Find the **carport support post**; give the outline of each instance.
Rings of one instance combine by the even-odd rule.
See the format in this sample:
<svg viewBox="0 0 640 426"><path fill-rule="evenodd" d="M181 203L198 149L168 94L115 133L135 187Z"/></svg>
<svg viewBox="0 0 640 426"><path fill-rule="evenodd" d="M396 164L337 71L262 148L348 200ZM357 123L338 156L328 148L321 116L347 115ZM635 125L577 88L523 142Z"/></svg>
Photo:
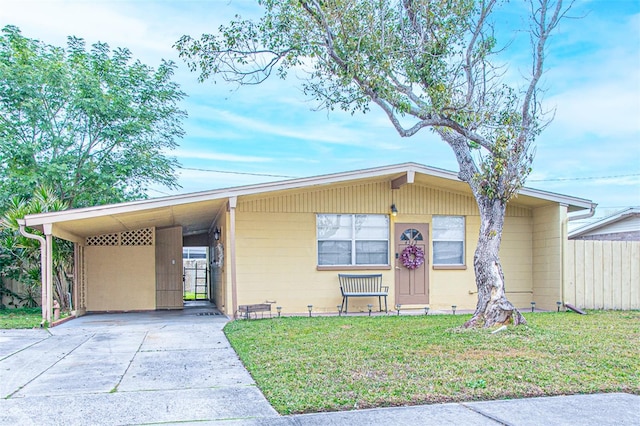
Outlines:
<svg viewBox="0 0 640 426"><path fill-rule="evenodd" d="M46 254L47 252L46 261L47 264L46 269L47 303L47 319L49 326L51 326L52 320L53 296L53 247L52 224L44 224L43 227L46 240Z"/></svg>
<svg viewBox="0 0 640 426"><path fill-rule="evenodd" d="M52 241L50 233L51 225L46 226L44 231L49 230L49 234L46 239L39 235L27 232L25 228L27 222L23 219L18 219L19 231L24 237L37 240L40 242L41 255L41 288L42 326L48 320L50 324L51 312L50 308L52 304L48 295L49 283L52 282L51 276L52 260L52 256L48 255L52 246Z"/></svg>
<svg viewBox="0 0 640 426"><path fill-rule="evenodd" d="M237 309L237 297L236 274L236 233L235 235L236 219L235 215L237 203L237 197L229 197L230 229L230 240L229 249L230 255L229 257L231 273L231 284L232 306L232 310L231 314L235 317Z"/></svg>

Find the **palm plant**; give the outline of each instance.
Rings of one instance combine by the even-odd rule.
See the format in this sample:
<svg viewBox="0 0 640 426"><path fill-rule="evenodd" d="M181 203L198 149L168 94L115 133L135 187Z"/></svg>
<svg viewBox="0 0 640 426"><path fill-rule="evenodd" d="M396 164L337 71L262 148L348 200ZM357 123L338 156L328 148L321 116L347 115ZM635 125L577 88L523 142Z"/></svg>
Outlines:
<svg viewBox="0 0 640 426"><path fill-rule="evenodd" d="M0 275L16 280L26 285L26 289L23 293L15 295L22 305L30 307L37 306L41 280L40 257L40 246L38 241L24 237L19 232L19 226L17 220L25 217L26 215L67 209L68 205L59 199L51 188L40 186L35 191L31 199L27 200L17 197L10 200L8 207L0 219L0 243L4 256L9 258L10 262L4 262ZM63 310L69 309L70 303L68 295L71 283L69 279L73 266L73 246L67 241L54 239L52 256L54 285L54 299L57 300ZM40 233L36 230L31 231L35 233Z"/></svg>

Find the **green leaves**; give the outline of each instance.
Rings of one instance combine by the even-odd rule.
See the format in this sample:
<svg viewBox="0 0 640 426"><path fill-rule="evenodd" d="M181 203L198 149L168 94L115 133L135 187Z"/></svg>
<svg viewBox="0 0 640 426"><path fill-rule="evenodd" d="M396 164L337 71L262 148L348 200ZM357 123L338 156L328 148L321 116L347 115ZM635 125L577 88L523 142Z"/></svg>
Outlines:
<svg viewBox="0 0 640 426"><path fill-rule="evenodd" d="M45 182L54 189L60 198L75 207L115 202L142 197L148 185L158 183L171 187L177 186L174 168L178 163L164 153L176 146L176 140L183 135L181 123L186 114L178 106L184 95L172 80L175 65L170 62L162 62L157 70L132 59L129 49L110 49L106 43L96 43L88 51L83 39L70 37L66 49L49 45L23 36L17 27L4 27L0 41L0 193L5 201L13 195L29 198L34 187Z"/></svg>
<svg viewBox="0 0 640 426"><path fill-rule="evenodd" d="M40 262L40 245L38 241L22 236L19 231L18 219L22 219L27 215L68 209L68 204L60 200L52 188L45 186L38 186L29 200L15 196L8 201L6 209L0 218L0 254L8 261L0 265L2 276L14 279L26 284L28 289L31 289L26 296L39 291L41 275ZM55 276L59 278L67 274L66 270L70 269L73 252L72 244L66 241L54 239L52 257ZM66 296L66 290L62 296L59 291L56 298L62 302ZM24 298L22 295L17 295L18 299ZM34 303L28 302L29 306ZM66 306L64 302L60 305Z"/></svg>
<svg viewBox="0 0 640 426"><path fill-rule="evenodd" d="M29 214L117 202L144 197L149 184L159 183L169 187L178 186L174 170L178 162L165 154L183 134L182 121L186 114L178 106L184 95L172 80L175 64L163 61L156 70L133 59L129 49L110 49L106 43L96 43L88 51L83 39L69 37L66 50L23 36L17 27L6 26L0 36L0 212L3 216L0 228L0 273L37 287L40 279L39 252L38 242L21 236L18 232L17 219ZM72 258L72 245L61 240L54 240L54 275L56 298L65 306Z"/></svg>

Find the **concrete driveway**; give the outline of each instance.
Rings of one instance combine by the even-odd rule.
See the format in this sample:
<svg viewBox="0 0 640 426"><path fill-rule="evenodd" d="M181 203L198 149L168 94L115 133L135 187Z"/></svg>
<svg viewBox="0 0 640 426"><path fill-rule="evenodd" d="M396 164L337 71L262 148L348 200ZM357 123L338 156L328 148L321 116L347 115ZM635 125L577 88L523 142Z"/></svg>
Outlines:
<svg viewBox="0 0 640 426"><path fill-rule="evenodd" d="M176 312L166 312L90 315L73 320L50 330L0 330L0 425L64 425L203 424L288 426L441 424L538 426L543 425L640 425L640 396L621 393L549 397L512 400L440 404L289 416L279 416L262 395L221 331L228 318L218 315L198 315L215 312L208 306Z"/></svg>
<svg viewBox="0 0 640 426"><path fill-rule="evenodd" d="M0 424L103 425L232 420L243 423L256 423L279 416L263 396L229 344L222 330L228 318L220 315L201 315L215 312L207 307L198 309L187 309L183 312L161 312L88 315L68 322L49 330L0 330Z"/></svg>

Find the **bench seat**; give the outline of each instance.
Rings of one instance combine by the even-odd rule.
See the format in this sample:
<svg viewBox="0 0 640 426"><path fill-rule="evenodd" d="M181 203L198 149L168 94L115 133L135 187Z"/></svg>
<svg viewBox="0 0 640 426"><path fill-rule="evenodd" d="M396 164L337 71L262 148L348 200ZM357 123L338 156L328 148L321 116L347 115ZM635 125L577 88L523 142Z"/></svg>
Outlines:
<svg viewBox="0 0 640 426"><path fill-rule="evenodd" d="M258 312L262 312L264 318L264 312L269 312L269 315L271 315L271 304L267 303L262 304L239 305L238 310L242 316L246 318L246 319L250 319L250 314L252 313L256 314L256 318Z"/></svg>
<svg viewBox="0 0 640 426"><path fill-rule="evenodd" d="M382 313L382 306L381 301L384 297L385 305L385 312L387 312L387 306L388 286L382 285L382 274L361 274L357 275L351 274L338 274L342 298L342 303L341 308L346 314L348 311L348 297L378 297L380 310Z"/></svg>

